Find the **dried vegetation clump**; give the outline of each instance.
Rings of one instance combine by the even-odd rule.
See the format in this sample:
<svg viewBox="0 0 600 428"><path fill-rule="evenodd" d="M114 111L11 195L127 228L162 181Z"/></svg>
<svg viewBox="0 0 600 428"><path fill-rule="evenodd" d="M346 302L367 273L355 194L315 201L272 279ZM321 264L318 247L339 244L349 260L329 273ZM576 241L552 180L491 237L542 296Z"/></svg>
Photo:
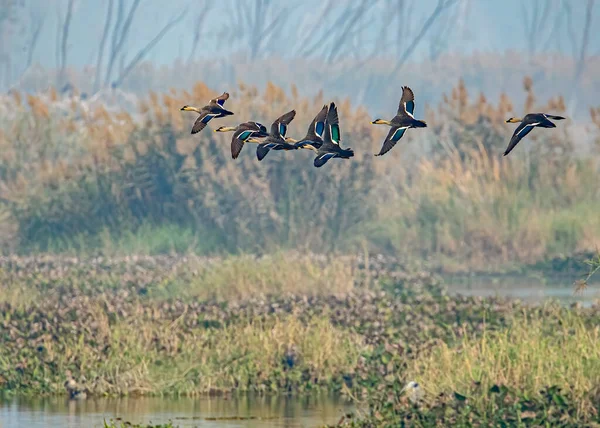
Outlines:
<svg viewBox="0 0 600 428"><path fill-rule="evenodd" d="M188 133L195 116L180 112L182 104L202 104L217 93L199 82L189 91L172 90L162 94L152 93L138 102L138 113L115 112L77 97L63 98L55 92L25 96L15 91L5 102L9 113L1 119L0 148L0 243L5 251L40 251L82 253L178 253L269 252L283 247L322 252L334 250L349 253L366 246L370 250L452 262L454 269L492 268L513 262L535 262L554 255L594 249L600 237L598 157L577 155L568 120L556 129L533 132L508 159L501 156L514 127L504 124L505 118L536 110L564 113L564 100L557 96L541 106L536 100L531 79L525 79L526 102L521 108L504 95L494 104L482 94L473 98L461 80L437 107L427 108L428 132L408 132L404 140L384 158L373 158L387 131L369 124L370 117L365 108L352 106L348 100L338 100L344 141L358 156L350 162L331 162L324 170L311 167L312 155L306 152L274 153L259 164L251 147L245 148L240 159L232 161L229 151L230 135L205 131L195 137ZM236 114L217 123L222 126L252 119L268 124L282 113L295 107L298 113L289 134L298 137L304 135L308 123L326 101L322 94L306 99L293 87L290 94L270 82L264 91L242 84L232 90L228 105Z"/></svg>

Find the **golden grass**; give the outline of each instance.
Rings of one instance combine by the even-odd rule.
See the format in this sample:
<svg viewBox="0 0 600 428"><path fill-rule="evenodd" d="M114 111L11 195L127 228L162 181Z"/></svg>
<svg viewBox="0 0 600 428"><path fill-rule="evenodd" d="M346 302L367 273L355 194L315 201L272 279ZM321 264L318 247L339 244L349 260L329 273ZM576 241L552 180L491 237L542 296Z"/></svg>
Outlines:
<svg viewBox="0 0 600 428"><path fill-rule="evenodd" d="M229 152L230 135L207 131L195 136L188 134L195 117L179 111L183 104L201 104L218 93L199 81L190 91L172 90L164 94L151 93L140 102L138 116L111 112L102 107L87 111L82 104L70 103L66 112L57 108L57 94L28 95L26 104L18 92L9 101L13 116L0 127L0 206L2 217L0 244L3 250L81 251L90 248L122 247L126 252L236 252L261 253L287 248L325 252L333 250L352 252L367 245L369 250L451 260L462 269L496 267L517 262L535 262L552 255L593 249L600 244L600 201L598 157L579 158L574 153L568 121L561 121L557 129L534 131L507 159L501 156L513 129L504 123L506 116L530 109L561 114L566 108L560 95L541 105L536 100L531 79L524 79L525 106L518 106L504 94L495 105L482 94L473 97L462 80L438 106L427 109L428 130L411 130L391 153L375 160L373 156L388 130L370 125L366 108L338 100L344 141L358 153L351 162L330 162L325 169L313 169L309 153L272 153L264 162L257 162L252 147L245 148L240 159L233 161ZM234 125L242 120L258 120L268 125L283 112L295 108L298 113L288 133L299 138L325 101L322 93L311 99L269 83L264 91L242 84L232 90L228 104L236 116L219 120L218 125ZM591 109L592 118L597 125L598 110Z"/></svg>
<svg viewBox="0 0 600 428"><path fill-rule="evenodd" d="M544 316L536 315L521 318L510 328L498 331L486 330L479 338L465 337L455 347L442 343L435 347L430 354L409 364L407 377L419 381L432 398L442 392L450 394L454 391L465 393L472 391L474 382L481 382L481 391L487 391L494 385L507 385L533 397L543 388L555 385L572 394L580 412L589 411L600 381L600 327L587 325L582 318L563 312L558 321L547 319L553 316L551 312ZM486 395L473 394L472 401L485 408Z"/></svg>
<svg viewBox="0 0 600 428"><path fill-rule="evenodd" d="M334 327L328 319L315 317L308 322L302 322L292 315L281 317L237 323L218 329L197 330L193 336L180 330L179 323L184 321L185 313L181 319L168 323L141 323L121 321L110 327L106 324L105 336L96 337L93 342L106 340L109 354L100 355L88 342L91 338L70 341L60 354L54 353L52 341L44 342L48 360L54 361L57 366L65 368L78 361L82 373L93 372L96 377L88 381L87 388L95 394L126 395L168 393L189 395L225 392L229 391L302 389L304 384L328 386L343 374L352 372L360 356L367 348L360 336ZM54 387L60 392L60 383ZM97 322L107 322L100 317Z"/></svg>
<svg viewBox="0 0 600 428"><path fill-rule="evenodd" d="M248 256L230 257L209 266L199 266L195 275L188 284L184 285L186 294L202 299L235 300L261 295L290 293L311 295L320 294L339 294L351 291L354 286L354 276L352 267L347 263L333 259L325 261L321 264L308 257L292 252L287 252L258 258Z"/></svg>

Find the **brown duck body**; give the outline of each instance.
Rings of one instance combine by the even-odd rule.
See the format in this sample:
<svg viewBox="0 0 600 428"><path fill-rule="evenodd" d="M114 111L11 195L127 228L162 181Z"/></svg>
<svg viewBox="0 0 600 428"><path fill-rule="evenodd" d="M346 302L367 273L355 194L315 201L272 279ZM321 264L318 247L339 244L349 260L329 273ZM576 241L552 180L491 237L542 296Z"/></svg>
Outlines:
<svg viewBox="0 0 600 428"><path fill-rule="evenodd" d="M294 109L277 118L272 124L269 134L257 147L256 155L259 161L263 160L270 150L294 150L299 149L295 145L287 142L285 137L289 123L295 118L296 112Z"/></svg>
<svg viewBox="0 0 600 428"><path fill-rule="evenodd" d="M509 118L506 123L520 123L520 125L516 128L504 153L506 157L524 137L536 127L549 128L554 128L557 126L549 119L558 120L562 120L566 117L541 113L529 113L521 119L517 118Z"/></svg>
<svg viewBox="0 0 600 428"><path fill-rule="evenodd" d="M339 119L336 105L332 102L329 107L327 113L323 135L323 141L321 146L315 150L317 154L313 163L316 168L321 167L331 159L336 158L348 159L354 156L354 152L351 148L345 149L341 148L340 144L341 138L341 133L339 123Z"/></svg>
<svg viewBox="0 0 600 428"><path fill-rule="evenodd" d="M389 121L378 119L371 122L372 124L387 125L391 127L391 128L385 139L381 149L375 156L382 156L392 149L402 137L407 129L412 128L421 128L428 127L424 121L415 119L413 115L415 105L413 92L408 86L404 86L401 98L399 104L396 116Z"/></svg>
<svg viewBox="0 0 600 428"><path fill-rule="evenodd" d="M194 124L191 131L191 134L195 134L203 130L210 121L215 118L220 118L234 114L234 113L223 108L224 103L229 97L229 93L225 92L217 98L211 99L207 105L201 108L186 105L181 108L182 111L192 111L198 113L199 115Z"/></svg>
<svg viewBox="0 0 600 428"><path fill-rule="evenodd" d="M257 142L252 138L263 138L269 135L265 126L260 123L252 121L248 121L238 125L237 127L220 127L214 130L217 132L233 132L231 143L231 151L233 159L237 159L246 142Z"/></svg>

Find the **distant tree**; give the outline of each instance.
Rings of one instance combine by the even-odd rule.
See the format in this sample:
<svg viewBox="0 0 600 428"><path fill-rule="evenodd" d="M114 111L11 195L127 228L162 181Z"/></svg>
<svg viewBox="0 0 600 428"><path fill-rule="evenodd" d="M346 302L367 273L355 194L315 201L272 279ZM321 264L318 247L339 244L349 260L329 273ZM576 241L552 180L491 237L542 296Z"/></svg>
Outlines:
<svg viewBox="0 0 600 428"><path fill-rule="evenodd" d="M171 19L157 31L155 36L137 51L130 59L127 50L127 43L136 14L140 5L140 0L133 0L129 8L126 7L125 0L108 0L103 29L99 43L93 92L97 92L102 87L119 86L130 73L172 28L182 21L186 13L185 9ZM108 60L104 69L104 58L108 53ZM115 69L118 61L119 66L115 78Z"/></svg>
<svg viewBox="0 0 600 428"><path fill-rule="evenodd" d="M33 58L45 20L45 16L43 12L38 8L31 8L29 12L30 33L28 38L27 47L27 54L26 69L32 66Z"/></svg>
<svg viewBox="0 0 600 428"><path fill-rule="evenodd" d="M276 40L275 37L281 34L287 23L292 9L288 2L275 1L271 0L235 0L230 4L233 11L233 23L228 26L227 35L228 39L237 41L247 50L250 60L255 60L266 53L275 51L278 46L285 45L283 39Z"/></svg>
<svg viewBox="0 0 600 428"><path fill-rule="evenodd" d="M23 6L22 2L15 0L0 0L0 85L9 86L12 77L13 55L11 42L15 29L20 17L20 12Z"/></svg>
<svg viewBox="0 0 600 428"><path fill-rule="evenodd" d="M201 35L201 31L204 27L204 23L209 15L212 7L213 3L209 3L199 11L196 15L194 19L193 32L193 37L192 44L188 58L186 63L190 64L194 58L200 41Z"/></svg>
<svg viewBox="0 0 600 428"><path fill-rule="evenodd" d="M57 45L56 49L58 53L58 60L59 70L57 80L58 86L63 86L66 82L66 70L68 58L68 41L70 28L73 16L74 4L74 0L68 0L66 13L63 19L61 16L60 9L57 9L57 15L59 18L57 32L60 32L60 34L57 33Z"/></svg>
<svg viewBox="0 0 600 428"><path fill-rule="evenodd" d="M559 11L559 0L530 0L521 2L521 17L523 21L525 36L525 45L530 56L547 48L549 43L552 41L561 24L561 14Z"/></svg>

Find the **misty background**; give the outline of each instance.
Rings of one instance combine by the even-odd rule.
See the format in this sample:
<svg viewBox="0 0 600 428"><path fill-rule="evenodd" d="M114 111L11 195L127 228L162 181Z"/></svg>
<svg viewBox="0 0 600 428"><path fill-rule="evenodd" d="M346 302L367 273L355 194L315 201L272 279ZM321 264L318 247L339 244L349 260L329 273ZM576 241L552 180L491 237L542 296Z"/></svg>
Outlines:
<svg viewBox="0 0 600 428"><path fill-rule="evenodd" d="M600 36L600 0L323 0L319 1L213 0L0 0L0 252L44 252L152 254L196 252L200 254L261 253L292 249L319 253L369 251L431 261L450 270L504 269L509 264L534 263L559 255L593 251L600 243ZM254 119L267 125L293 108L297 113L288 135L299 139L316 113L333 100L339 108L343 146L354 149L354 159L313 168L313 154L303 150L272 153L259 163L251 144L233 161L230 147L232 134L211 132L216 128ZM427 129L409 131L388 155L375 157L389 129L371 124L373 118L390 118L396 111L403 84L412 87L416 97L415 117L427 121ZM553 129L534 130L508 157L502 155L517 125L504 123L508 117L540 111L567 117ZM212 122L200 134L189 134L196 115L180 111L183 105L199 106L225 90L232 94L226 105L235 115Z"/></svg>
<svg viewBox="0 0 600 428"><path fill-rule="evenodd" d="M376 114L393 109L402 85L411 84L417 95L417 110L427 103L437 102L461 76L470 90L484 92L490 99L497 99L503 92L519 101L524 98L521 82L525 74L533 77L538 95L546 97L568 93L568 110L570 114L586 112L599 94L600 48L600 9L595 0L513 0L499 1L477 0L309 0L305 1L247 0L180 0L169 2L158 0L1 0L0 25L0 88L43 92L51 85L63 86L68 82L90 95L112 86L134 93L190 87L199 79L219 92L241 82L262 87L269 81L288 89L292 81L306 96L322 90L327 96L350 97L354 102L364 104Z"/></svg>

